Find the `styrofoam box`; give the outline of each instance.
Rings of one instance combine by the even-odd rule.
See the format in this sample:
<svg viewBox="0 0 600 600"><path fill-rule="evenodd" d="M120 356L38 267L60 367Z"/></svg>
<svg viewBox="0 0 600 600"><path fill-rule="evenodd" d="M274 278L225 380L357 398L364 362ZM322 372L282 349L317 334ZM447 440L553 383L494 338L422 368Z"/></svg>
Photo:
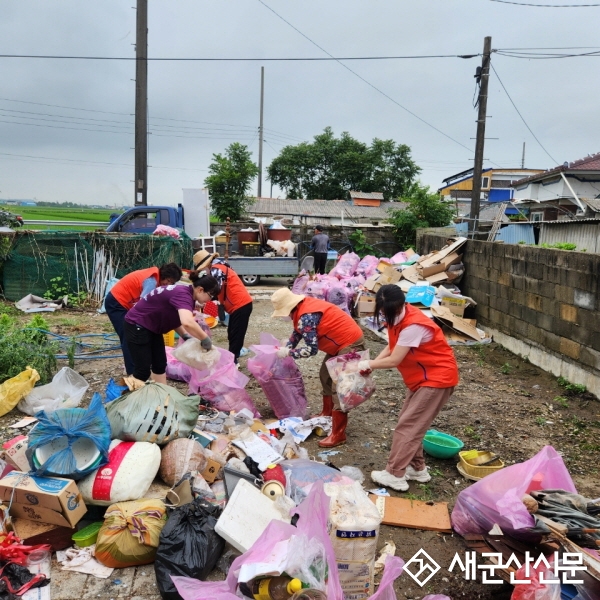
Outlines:
<svg viewBox="0 0 600 600"><path fill-rule="evenodd" d="M236 486L232 495L217 522L215 532L223 538L239 551L243 553L247 551L261 535L273 519L289 522L275 507L275 503L250 483L241 479Z"/></svg>

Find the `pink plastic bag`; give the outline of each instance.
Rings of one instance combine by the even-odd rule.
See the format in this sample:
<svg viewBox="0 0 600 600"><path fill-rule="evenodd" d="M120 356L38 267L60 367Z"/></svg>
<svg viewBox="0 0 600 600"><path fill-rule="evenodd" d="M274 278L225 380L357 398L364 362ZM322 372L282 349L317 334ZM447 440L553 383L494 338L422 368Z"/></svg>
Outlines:
<svg viewBox="0 0 600 600"><path fill-rule="evenodd" d="M451 598L445 595L444 595L432 594L434 595L429 595L425 596L422 600L452 600Z"/></svg>
<svg viewBox="0 0 600 600"><path fill-rule="evenodd" d="M396 254L390 259L393 265L394 264L399 264L407 261L407 257L405 253L406 252L401 251Z"/></svg>
<svg viewBox="0 0 600 600"><path fill-rule="evenodd" d="M222 348L217 348L221 356L219 362L209 370L202 371L191 369L191 377L188 383L190 393L199 394L216 408L224 412L234 411L238 412L244 408L248 408L258 419L260 415L248 393L244 389L250 379L236 368L233 354Z"/></svg>
<svg viewBox="0 0 600 600"><path fill-rule="evenodd" d="M458 497L452 515L452 526L460 535L488 533L496 523L507 534L527 541L535 537L528 530L534 526L534 518L528 512L521 500L532 482L536 485L535 489L562 489L576 494L576 489L569 473L561 457L552 446L545 446L540 452L527 461L507 467L489 475L462 491Z"/></svg>
<svg viewBox="0 0 600 600"><path fill-rule="evenodd" d="M356 268L356 273L362 275L367 278L374 274L379 261L377 257L370 255L368 255L361 259Z"/></svg>
<svg viewBox="0 0 600 600"><path fill-rule="evenodd" d="M172 355L174 348L170 347L166 347L167 362L166 373L167 378L188 383L192 376L192 372L191 367L179 361L174 357Z"/></svg>
<svg viewBox="0 0 600 600"><path fill-rule="evenodd" d="M325 549L329 571L326 592L328 600L343 600L344 596L339 581L335 556L327 530L327 524L329 513L329 497L324 493L322 482L318 482L313 487L308 497L293 511L300 516L296 527L284 522L273 520L252 547L245 553L233 561L225 581L217 582L206 582L184 577L172 577L175 585L183 600L239 600L235 593L241 565L262 562L272 556L273 547L278 543L289 539L294 535L304 535L322 545ZM383 577L377 592L370 598L374 600L397 600L393 588L393 584L402 571L405 562L399 557L389 556L385 564Z"/></svg>
<svg viewBox="0 0 600 600"><path fill-rule="evenodd" d="M295 294L305 294L307 286L310 282L310 276L303 270L297 277L294 281L291 291Z"/></svg>
<svg viewBox="0 0 600 600"><path fill-rule="evenodd" d="M544 581L549 581L557 579L544 565L540 565L544 568L534 569L530 564L529 569L529 573L526 573L526 566L522 565L517 571L515 575L515 580L529 580L530 583L515 585L511 596L511 600L561 600L561 584L540 583L540 573L544 573Z"/></svg>
<svg viewBox="0 0 600 600"><path fill-rule="evenodd" d="M314 279L308 283L304 292L307 297L311 297L324 300L326 299L327 291L329 286L329 282L318 279Z"/></svg>
<svg viewBox="0 0 600 600"><path fill-rule="evenodd" d="M303 419L306 417L307 403L303 379L300 371L293 358L287 357L282 359L275 355L281 344L275 337L267 333L260 333L260 345L254 345L249 347L256 355L248 360L247 365L249 371L258 381L277 418L282 419L289 417L299 417Z"/></svg>
<svg viewBox="0 0 600 600"><path fill-rule="evenodd" d="M349 315L350 315L348 297L346 290L344 287L338 284L329 288L327 296L327 301L337 306Z"/></svg>
<svg viewBox="0 0 600 600"><path fill-rule="evenodd" d="M336 266L330 271L330 275L340 278L343 277L352 277L356 272L357 267L360 261L360 257L356 254L352 252L347 252L341 256Z"/></svg>

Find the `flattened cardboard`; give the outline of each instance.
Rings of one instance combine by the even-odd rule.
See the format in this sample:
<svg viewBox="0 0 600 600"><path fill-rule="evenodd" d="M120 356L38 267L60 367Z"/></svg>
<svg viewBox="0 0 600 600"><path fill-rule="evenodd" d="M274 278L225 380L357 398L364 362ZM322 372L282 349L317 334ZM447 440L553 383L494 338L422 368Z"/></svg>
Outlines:
<svg viewBox="0 0 600 600"><path fill-rule="evenodd" d="M445 265L446 270L449 266L460 263L463 255L456 252L454 252L442 259L441 264Z"/></svg>
<svg viewBox="0 0 600 600"><path fill-rule="evenodd" d="M381 259L376 268L380 273L383 273L386 269L390 267L391 263L387 260L385 260Z"/></svg>
<svg viewBox="0 0 600 600"><path fill-rule="evenodd" d="M378 291L381 286L386 285L397 283L402 277L401 273L389 265L383 272L380 276L374 288L374 291Z"/></svg>
<svg viewBox="0 0 600 600"><path fill-rule="evenodd" d="M440 301L441 306L445 306L454 314L462 318L464 314L466 308L469 304L467 298L461 297L443 297Z"/></svg>
<svg viewBox="0 0 600 600"><path fill-rule="evenodd" d="M430 503L402 498L369 495L370 499L375 503L382 517L382 524L425 530L445 532L451 533L452 529L448 507L446 502Z"/></svg>
<svg viewBox="0 0 600 600"><path fill-rule="evenodd" d="M54 477L33 477L24 472L13 471L0 481L0 499L5 502L10 502L12 497L11 516L18 517L37 522L46 523L72 528L83 516L87 510L75 482L69 479Z"/></svg>
<svg viewBox="0 0 600 600"><path fill-rule="evenodd" d="M411 248L409 248L404 251L407 259L416 254L414 250Z"/></svg>
<svg viewBox="0 0 600 600"><path fill-rule="evenodd" d="M434 317L452 329L463 335L471 339L481 343L481 338L475 327L466 320L459 317L452 313L448 307L442 306L432 306L431 311Z"/></svg>
<svg viewBox="0 0 600 600"><path fill-rule="evenodd" d="M424 278L431 285L437 285L441 283L445 282L449 279L447 275L444 271Z"/></svg>
<svg viewBox="0 0 600 600"><path fill-rule="evenodd" d="M418 270L419 274L424 278L446 271L444 264L437 264L427 267L423 267L419 264Z"/></svg>
<svg viewBox="0 0 600 600"><path fill-rule="evenodd" d="M441 261L453 253L466 243L467 238L462 237L457 238L451 243L439 251L435 252L432 256L427 258L421 262L422 266L425 267L430 266Z"/></svg>
<svg viewBox="0 0 600 600"><path fill-rule="evenodd" d="M373 275L366 280L364 284L365 288L370 291L374 291L376 285L379 279L380 275L376 274L377 275Z"/></svg>
<svg viewBox="0 0 600 600"><path fill-rule="evenodd" d="M417 283L421 279L417 268L415 265L408 267L401 272L402 277L407 280L413 283Z"/></svg>
<svg viewBox="0 0 600 600"><path fill-rule="evenodd" d="M201 474L205 481L210 484L214 482L218 473L221 468L221 464L214 460L208 457L208 462L206 467Z"/></svg>
<svg viewBox="0 0 600 600"><path fill-rule="evenodd" d="M41 545L48 544L52 546L52 551L54 552L68 548L73 545L72 536L77 531L75 528L65 527L44 523L39 523L24 519L16 518L12 520L12 525L15 535L21 539L25 545Z"/></svg>

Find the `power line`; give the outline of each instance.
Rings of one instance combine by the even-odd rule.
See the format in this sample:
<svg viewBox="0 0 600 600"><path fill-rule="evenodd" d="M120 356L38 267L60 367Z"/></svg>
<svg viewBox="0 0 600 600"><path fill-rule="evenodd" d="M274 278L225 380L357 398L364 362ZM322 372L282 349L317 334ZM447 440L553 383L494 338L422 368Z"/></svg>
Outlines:
<svg viewBox="0 0 600 600"><path fill-rule="evenodd" d="M526 3L516 2L509 0L489 0L495 2L513 5L522 6L534 7L553 8L573 8L592 7L596 7L600 6L600 4L563 4L559 5L555 4L542 4Z"/></svg>
<svg viewBox="0 0 600 600"><path fill-rule="evenodd" d="M426 125L462 147L472 153L473 150L447 134L402 105L393 98L360 75L358 73L342 62L343 58L336 58L321 46L310 38L279 14L262 0L257 0L261 4L312 44L355 76L399 107ZM473 54L468 57L480 56L478 54Z"/></svg>
<svg viewBox="0 0 600 600"><path fill-rule="evenodd" d="M436 55L407 55L385 56L361 56L339 57L295 57L222 57L149 57L144 60L159 62L301 62L305 61L312 62L322 62L343 60L348 61L365 61L444 58L458 58L462 59L475 57L479 54L440 54ZM36 55L14 54L0 54L0 58L17 58L63 60L128 61L137 61L136 57L83 56L69 55Z"/></svg>
<svg viewBox="0 0 600 600"><path fill-rule="evenodd" d="M546 60L585 57L600 57L600 51L589 52L576 54L540 53L536 53L508 51L494 50L498 55L513 58L523 59Z"/></svg>
<svg viewBox="0 0 600 600"><path fill-rule="evenodd" d="M557 164L557 160L553 158L540 141L527 123L511 97L492 63L490 61L490 65L493 71L506 94L517 113L531 134L540 146L555 164Z"/></svg>

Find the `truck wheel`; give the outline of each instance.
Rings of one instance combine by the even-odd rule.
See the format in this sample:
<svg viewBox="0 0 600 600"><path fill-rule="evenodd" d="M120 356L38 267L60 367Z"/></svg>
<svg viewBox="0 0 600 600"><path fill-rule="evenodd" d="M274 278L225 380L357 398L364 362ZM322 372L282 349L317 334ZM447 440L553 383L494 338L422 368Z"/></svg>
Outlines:
<svg viewBox="0 0 600 600"><path fill-rule="evenodd" d="M253 286L257 285L260 281L260 276L258 275L242 275L241 278L245 286Z"/></svg>

